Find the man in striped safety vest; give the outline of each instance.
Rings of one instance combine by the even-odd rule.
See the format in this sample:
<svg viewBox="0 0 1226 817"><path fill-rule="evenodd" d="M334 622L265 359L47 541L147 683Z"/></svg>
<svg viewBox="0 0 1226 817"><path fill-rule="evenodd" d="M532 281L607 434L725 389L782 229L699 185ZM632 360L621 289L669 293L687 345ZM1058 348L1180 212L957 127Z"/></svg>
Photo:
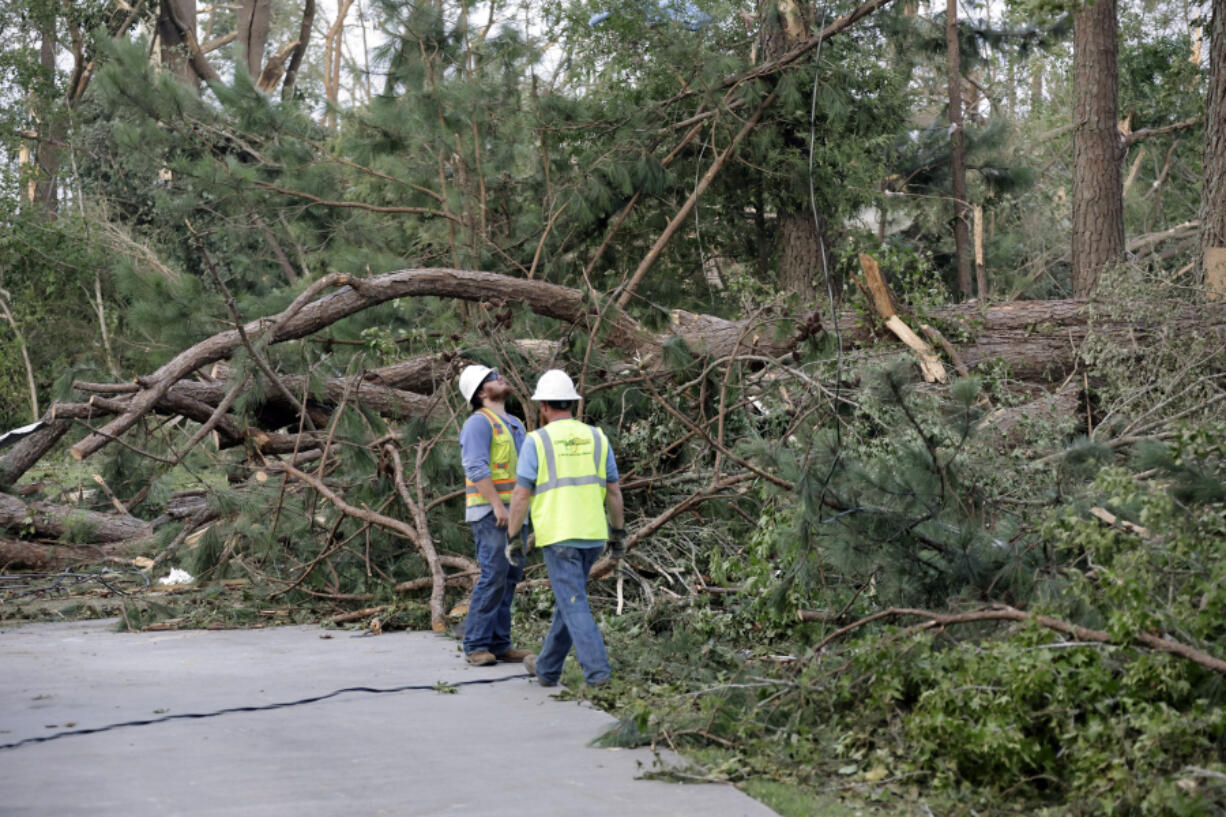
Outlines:
<svg viewBox="0 0 1226 817"><path fill-rule="evenodd" d="M555 599L552 623L539 654L524 657L525 668L543 686L556 686L572 644L587 685L608 683L611 671L603 640L590 608L585 587L590 570L608 540L614 559L623 557L625 540L623 502L615 459L608 439L600 429L575 420L572 414L580 397L570 377L560 370L549 370L540 377L531 400L539 401L543 427L528 435L518 461L516 486L512 495L508 533L518 533L529 508L537 546L542 552Z"/></svg>
<svg viewBox="0 0 1226 817"><path fill-rule="evenodd" d="M518 452L525 439L525 429L521 421L507 413L505 403L512 389L496 370L480 365L469 365L460 374L459 390L473 411L460 432L461 457L466 479L466 504L465 519L471 526L481 573L473 591L464 628L463 647L468 663L479 666L492 665L498 661L519 662L530 653L512 648L510 635L512 602L516 584L522 579L523 568L509 563L506 555L508 507L515 480Z"/></svg>

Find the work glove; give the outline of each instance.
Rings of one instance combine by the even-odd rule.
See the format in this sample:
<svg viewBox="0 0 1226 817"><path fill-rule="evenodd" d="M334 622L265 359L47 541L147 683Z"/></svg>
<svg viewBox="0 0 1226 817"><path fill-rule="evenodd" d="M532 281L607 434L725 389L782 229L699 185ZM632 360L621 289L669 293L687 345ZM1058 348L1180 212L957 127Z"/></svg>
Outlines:
<svg viewBox="0 0 1226 817"><path fill-rule="evenodd" d="M515 567L523 567L526 561L524 551L520 546L521 542L521 536L517 534L513 537L508 535L505 547L505 555L508 562Z"/></svg>
<svg viewBox="0 0 1226 817"><path fill-rule="evenodd" d="M626 553L626 532L624 528L611 528L609 533L608 546L608 554L610 558L619 561L623 559Z"/></svg>
<svg viewBox="0 0 1226 817"><path fill-rule="evenodd" d="M508 562L515 567L523 567L526 563L527 556L534 547L535 539L535 533L527 533L526 537L522 528L520 533L513 537L508 536L505 548L505 554Z"/></svg>

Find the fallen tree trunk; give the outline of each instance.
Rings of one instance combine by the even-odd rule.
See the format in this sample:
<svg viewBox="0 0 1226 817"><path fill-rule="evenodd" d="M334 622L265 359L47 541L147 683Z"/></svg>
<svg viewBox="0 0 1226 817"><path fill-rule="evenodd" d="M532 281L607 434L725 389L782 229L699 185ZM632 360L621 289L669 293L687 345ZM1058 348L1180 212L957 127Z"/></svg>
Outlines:
<svg viewBox="0 0 1226 817"><path fill-rule="evenodd" d="M935 308L921 317L928 323L938 325L944 336L969 338L952 344L971 371L990 363L1004 363L1013 378L1049 384L1064 379L1077 365L1080 349L1092 331L1138 348L1152 332L1211 333L1226 342L1226 321L1220 316L1208 320L1191 308L1184 309L1174 321L1148 321L1143 314L1131 314L1127 321L1105 317L1095 302L1079 299L1040 301L1016 301L994 305L960 304ZM751 326L744 322L674 310L671 319L674 331L696 351L716 357L749 353L779 357L795 349L796 334L787 329L791 320L774 319ZM886 336L875 323L846 311L839 316L837 330L846 349L853 351L879 351ZM818 311L807 322L831 332L829 317ZM892 343L887 349L900 352L905 348Z"/></svg>
<svg viewBox="0 0 1226 817"><path fill-rule="evenodd" d="M15 443L4 455L0 456L0 491L8 489L61 439L71 425L67 420L47 420L49 413L44 416L44 426Z"/></svg>
<svg viewBox="0 0 1226 817"><path fill-rule="evenodd" d="M99 545L79 545L0 539L0 570L19 569L37 571L57 571L72 565L103 562L116 562L131 563L128 554L136 545L129 542L118 542Z"/></svg>
<svg viewBox="0 0 1226 817"><path fill-rule="evenodd" d="M29 530L40 537L61 538L69 535L95 543L127 542L136 544L151 541L152 527L149 523L129 515L103 513L41 501L26 503L11 495L0 493L0 528Z"/></svg>

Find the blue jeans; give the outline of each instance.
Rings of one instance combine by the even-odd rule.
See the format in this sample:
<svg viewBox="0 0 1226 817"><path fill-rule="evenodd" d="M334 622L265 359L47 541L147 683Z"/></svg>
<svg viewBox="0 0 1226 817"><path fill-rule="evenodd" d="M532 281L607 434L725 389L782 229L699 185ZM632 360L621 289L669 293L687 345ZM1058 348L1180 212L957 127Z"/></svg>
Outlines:
<svg viewBox="0 0 1226 817"><path fill-rule="evenodd" d="M593 684L610 679L611 671L603 640L590 609L586 588L589 571L601 553L601 547L579 548L555 544L541 548L555 599L552 623L536 661L536 675L544 683L556 683L560 676L565 659L573 644L586 683Z"/></svg>
<svg viewBox="0 0 1226 817"><path fill-rule="evenodd" d="M507 542L506 529L497 527L494 513L490 513L471 524L476 546L476 556L482 573L474 588L464 628L463 648L466 655L485 650L498 655L510 649L511 607L516 584L523 578L523 568L511 565L506 559L505 548Z"/></svg>

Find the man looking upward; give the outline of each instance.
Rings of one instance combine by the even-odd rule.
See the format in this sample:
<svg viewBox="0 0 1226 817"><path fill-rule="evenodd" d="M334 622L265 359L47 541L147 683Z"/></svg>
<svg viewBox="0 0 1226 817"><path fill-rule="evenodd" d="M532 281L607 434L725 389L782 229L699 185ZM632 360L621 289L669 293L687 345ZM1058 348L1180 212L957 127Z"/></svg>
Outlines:
<svg viewBox="0 0 1226 817"><path fill-rule="evenodd" d="M543 686L556 686L572 644L588 686L608 683L611 673L605 645L591 611L585 589L590 570L608 540L615 560L624 556L624 511L618 473L611 446L603 431L572 418L579 396L570 377L562 370L549 370L540 377L531 400L539 402L543 426L528 436L519 459L508 528L509 535L517 534L530 507L537 548L541 548L555 599L552 623L539 654L524 657L525 668Z"/></svg>
<svg viewBox="0 0 1226 817"><path fill-rule="evenodd" d="M522 566L511 565L506 558L508 506L515 481L518 452L525 439L525 428L520 420L507 414L505 403L512 389L496 370L480 365L469 365L459 375L459 390L473 411L460 432L461 457L466 477L466 504L465 519L471 526L481 573L473 591L464 628L463 647L468 663L479 666L490 665L498 661L519 662L529 653L511 647L511 608L515 587L523 575Z"/></svg>

